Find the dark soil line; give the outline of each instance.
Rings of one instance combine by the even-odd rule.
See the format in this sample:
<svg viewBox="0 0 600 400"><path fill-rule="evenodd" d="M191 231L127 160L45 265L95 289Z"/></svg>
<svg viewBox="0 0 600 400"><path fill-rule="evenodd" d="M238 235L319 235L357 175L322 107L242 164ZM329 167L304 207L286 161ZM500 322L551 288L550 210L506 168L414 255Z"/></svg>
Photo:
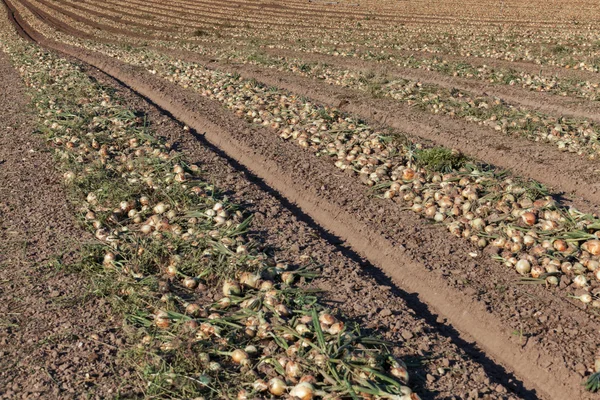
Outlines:
<svg viewBox="0 0 600 400"><path fill-rule="evenodd" d="M572 24L553 21L538 21L532 22L524 20L510 19L497 20L493 19L468 19L451 16L433 16L422 13L403 14L399 17L391 14L398 9L389 7L386 12L381 7L375 15L372 10L358 12L353 10L343 11L338 9L334 11L329 7L325 6L319 7L318 3L306 4L297 3L297 6L289 3L284 5L279 4L275 7L268 7L270 4L262 4L258 6L248 3L231 1L226 3L230 11L240 13L244 11L257 12L265 9L276 10L272 17L288 18L296 21L298 13L309 14L315 14L320 18L337 19L341 17L345 20L352 18L363 21L368 16L372 22L374 20L390 24L421 24L457 22L466 25L504 26L507 24L523 26L529 26L535 28L541 25L551 25L553 29L572 29ZM194 2L178 1L170 3L191 10L198 10L197 5L202 4L211 8L213 3L202 1Z"/></svg>
<svg viewBox="0 0 600 400"><path fill-rule="evenodd" d="M450 61L459 62L464 62L476 66L486 65L494 68L511 69L518 71L523 71L532 74L550 76L555 76L562 79L569 79L588 80L596 83L600 82L600 75L599 73L582 70L567 69L563 67L541 64L525 61L510 61L501 59L475 56L463 56L454 54L427 52L429 51L385 49L387 53L395 57L402 58L414 57L421 59L429 59L437 57ZM365 52L372 49L362 45L353 45L349 46L339 45L337 49L350 49ZM288 44L293 46L292 42Z"/></svg>
<svg viewBox="0 0 600 400"><path fill-rule="evenodd" d="M160 107L198 131L205 132L206 139L231 156L303 210L322 226L347 242L359 254L364 255L407 291L414 292L446 318L464 335L475 338L484 350L515 371L523 380L528 388L535 388L544 398L586 398L587 394L582 391L580 379L572 375L564 364L558 361L556 354L542 354L535 345L518 348L511 340L511 335L483 305L474 302L470 295L450 288L443 278L430 272L401 246L382 233L380 228L373 226L374 215L358 216L351 208L352 198L372 202L363 196L357 197L354 181L348 177L344 178L323 160L311 161L300 151L270 139L265 129L239 131L223 128L196 112L203 105L200 97L166 82L154 78L148 73L95 53L48 41L30 31L31 35L45 45L66 53L98 68L123 82L137 92L151 99ZM403 213L393 217L406 219L395 226L424 226L424 222L410 215ZM332 184L337 186L336 182L344 182L331 198L323 195L322 189ZM284 159L280 156L282 148L287 149ZM564 381L556 381L555 376L564 377ZM445 234L448 243L454 242ZM577 310L571 309L571 313L577 314Z"/></svg>
<svg viewBox="0 0 600 400"><path fill-rule="evenodd" d="M128 26L136 26L144 29L168 32L177 32L177 29L173 27L163 27L141 23L135 21L125 20L121 17L116 17L112 15L102 13L82 6L78 4L67 3L65 2L59 2L61 4L94 16L107 19L111 21L121 23ZM75 19L83 18L82 17L53 3L42 0L35 0L38 2L63 14ZM119 11L123 15L128 15L133 17L140 18L139 14L127 13Z"/></svg>
<svg viewBox="0 0 600 400"><path fill-rule="evenodd" d="M591 212L600 211L600 185L597 178L600 164L575 154L562 152L556 147L550 144L534 142L523 137L509 136L475 124L446 116L434 115L400 103L392 99L376 99L363 92L324 84L311 78L300 77L292 73L276 71L265 67L240 64L224 64L192 52L155 48L163 53L189 61L201 63L209 68L238 73L244 78L254 79L269 86L275 86L326 104L332 105L357 115L376 125L390 126L421 140L427 140L449 148L455 148L467 155L495 166L512 171L516 175L534 179L554 189L554 193L574 194L577 198L563 199L583 210Z"/></svg>
<svg viewBox="0 0 600 400"><path fill-rule="evenodd" d="M123 29L116 28L109 25L97 23L91 19L85 18L74 13L64 10L59 7L49 4L47 4L48 7L68 17L88 25L93 28L106 32L123 35L140 39L147 39L149 34L143 34ZM76 35L77 30L73 28L68 24L42 10L27 0L18 0L19 3L39 18L53 26L64 33ZM85 33L84 34L83 38L95 39L95 36ZM152 39L160 40L164 38L157 35L152 37Z"/></svg>
<svg viewBox="0 0 600 400"><path fill-rule="evenodd" d="M352 59L306 52L301 54L297 51L273 49L264 49L265 53L276 56L281 56L293 58L300 58L305 61L326 63L337 67L365 72L379 71L396 79L403 78L414 81L419 81L423 83L434 84L447 89L457 89L481 96L492 96L500 98L513 105L551 115L586 119L596 122L600 122L600 103L574 97L565 97L546 92L536 92L522 88L499 84L491 84L480 80L449 76L438 72L397 66L390 62L381 62Z"/></svg>
<svg viewBox="0 0 600 400"><path fill-rule="evenodd" d="M93 4L97 7L114 11L117 6L119 10L126 9L136 9L136 5L151 7L152 11L144 10L147 14L174 18L174 15L179 19L193 23L199 23L208 24L215 28L227 27L232 21L226 12L221 11L219 15L215 15L216 10L208 10L203 13L199 10L193 10L198 12L178 11L186 8L184 7L178 8L178 10L172 10L172 14L155 11L158 10L171 11L169 8L160 6L165 4L161 2L156 3L151 1L145 2L141 2L129 1L125 4L121 2L113 1L106 1L105 4L115 5L112 7L108 7L95 4L89 0L83 2ZM272 22L268 21L262 22L256 20L250 21L245 21L234 20L234 22L239 24L248 22L252 24L285 27L289 27L289 24L274 21ZM294 24L293 28L310 28L315 25L304 25ZM174 23L170 23L170 25L189 28L190 24ZM61 1L61 4L73 6L71 3ZM240 9L229 10L233 12L239 13ZM124 14L136 16L135 14L124 12ZM196 18L188 18L190 15ZM214 21L223 21L218 23ZM182 16L176 14L182 14Z"/></svg>

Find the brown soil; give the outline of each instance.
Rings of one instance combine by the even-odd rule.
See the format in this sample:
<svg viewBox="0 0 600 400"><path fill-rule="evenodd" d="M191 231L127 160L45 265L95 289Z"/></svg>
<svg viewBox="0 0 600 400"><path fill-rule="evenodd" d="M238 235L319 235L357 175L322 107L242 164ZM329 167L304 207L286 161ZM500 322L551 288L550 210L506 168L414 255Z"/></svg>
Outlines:
<svg viewBox="0 0 600 400"><path fill-rule="evenodd" d="M283 231L280 248L295 252L293 245L302 234L275 221L285 221L285 208L290 209L290 220L300 220L334 243L338 251L357 261L364 256L373 266L362 270L378 277L379 282L392 287L391 293L400 295L430 326L447 321L440 329L473 357L480 357L485 371L501 381L503 386L526 398L593 398L589 393L583 392L581 382L585 369L580 360L591 359L596 348L598 320L556 293L541 287L515 285L514 275L486 257L470 258L467 254L474 249L462 241L450 237L443 228L432 226L410 213L401 211L391 202L374 198L350 177L344 175L325 160L315 158L290 143L275 139L269 130L252 127L223 110L221 106L194 93L159 79L142 70L91 52L45 40L27 26L23 25L30 35L45 45L70 54L110 74L193 128L238 166L246 170L250 178L284 204L260 212L273 219L263 219L268 232ZM278 86L291 85L299 92L304 83L319 101L318 95L333 99L328 88L317 88L313 83L275 74L263 76L264 71L258 69L255 76L270 80ZM333 280L322 284L335 290L340 299L368 297L345 285L351 273L330 261L332 278L343 277L343 284ZM358 307L352 315L364 316L365 311L376 309L390 298L389 291L374 286L363 293L372 293L375 302ZM193 138L181 136L184 148L195 143ZM516 379L505 373L500 364L516 374ZM358 103L357 111L366 112L366 103ZM330 248L320 256L332 257ZM372 279L360 275L356 282ZM389 313L376 311L382 318ZM249 74L244 67L235 67Z"/></svg>
<svg viewBox="0 0 600 400"><path fill-rule="evenodd" d="M392 203L372 198L366 191L358 190L353 179L343 175L324 160L313 158L290 143L272 140L270 131L251 127L224 111L220 105L210 102L194 93L164 82L141 70L91 52L43 40L37 34L29 32L44 44L58 48L116 77L204 135L206 139L247 168L324 229L343 241L354 251L370 261L408 293L417 293L421 313L436 313L455 327L467 343L475 339L483 351L515 372L528 388L535 388L539 396L547 398L575 397L588 398L581 386L581 357L591 357L596 349L592 339L598 327L593 317L579 310L576 303L571 303L540 287L526 287L515 285L513 277L497 264L484 257L473 260L466 254L473 249L461 241L452 238L441 228L431 226L411 213L402 212ZM576 354L571 351L574 342L579 343ZM560 382L554 376L565 377ZM201 108L203 115L196 113Z"/></svg>
<svg viewBox="0 0 600 400"><path fill-rule="evenodd" d="M59 175L54 169L52 157L40 136L34 134L36 122L35 114L30 108L21 79L0 51L0 112L1 117L0 134L0 344L0 399L106 398L129 393L129 384L123 385L123 379L133 379L131 372L116 360L116 347L124 344L120 320L112 315L110 308L103 300L90 296L88 279L56 267L59 261L64 264L75 262L74 256L81 243L91 240L90 236L78 229L73 210L69 206Z"/></svg>

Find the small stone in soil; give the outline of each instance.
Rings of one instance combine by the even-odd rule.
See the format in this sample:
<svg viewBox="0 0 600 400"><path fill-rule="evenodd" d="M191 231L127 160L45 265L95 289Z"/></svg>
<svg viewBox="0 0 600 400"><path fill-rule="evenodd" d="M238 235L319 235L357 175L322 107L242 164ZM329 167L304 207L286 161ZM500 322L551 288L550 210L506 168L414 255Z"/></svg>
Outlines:
<svg viewBox="0 0 600 400"><path fill-rule="evenodd" d="M409 340L413 338L414 337L413 333L408 330L403 330L401 334L401 335L405 340Z"/></svg>
<svg viewBox="0 0 600 400"><path fill-rule="evenodd" d="M384 308L386 309L381 310L379 314L382 317L387 317L392 315L392 311L388 308Z"/></svg>

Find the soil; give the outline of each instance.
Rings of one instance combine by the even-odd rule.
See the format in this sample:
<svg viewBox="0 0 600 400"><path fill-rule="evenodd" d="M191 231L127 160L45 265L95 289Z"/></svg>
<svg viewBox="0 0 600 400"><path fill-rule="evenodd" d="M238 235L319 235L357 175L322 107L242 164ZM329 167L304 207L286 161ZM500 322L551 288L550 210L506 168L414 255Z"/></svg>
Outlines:
<svg viewBox="0 0 600 400"><path fill-rule="evenodd" d="M104 398L130 393L131 385L123 383L123 379L134 379L130 370L119 363L116 357L116 347L124 345L120 319L112 315L109 305L89 293L90 282L79 274L69 273L59 266L76 262L75 255L81 244L91 240L90 236L79 229L51 155L41 137L33 133L37 122L20 77L8 61L4 53L0 53L0 180L0 313L0 399L13 399Z"/></svg>
<svg viewBox="0 0 600 400"><path fill-rule="evenodd" d="M224 111L219 104L215 104L192 92L164 82L141 70L91 52L51 42L42 42L61 49L116 77L204 135L210 142L246 167L320 226L348 244L351 249L369 260L408 293L418 293L414 305L421 314L445 319L461 332L461 338L466 343L476 340L482 352L515 370L526 387L535 388L541 397L555 398L576 394L581 399L588 395L581 390L581 376L574 371L581 366L580 356L590 357L596 349L592 344L597 325L593 318L578 309L576 304L557 299L556 294L539 287L535 288L516 285L513 278L494 262L484 257L473 260L467 254L474 249L457 239L451 239L442 228L433 227L409 213L398 211L397 205L373 198L365 191L358 191L353 179L343 175L324 160L309 157L291 144L270 140L270 130L253 128ZM571 352L570 345L574 340L582 344L576 355ZM557 375L567 377L563 382L554 381L550 378ZM527 326L528 332L523 333L523 326ZM545 382L543 387L534 382ZM201 108L203 115L196 113Z"/></svg>
<svg viewBox="0 0 600 400"><path fill-rule="evenodd" d="M579 304L542 287L517 285L513 274L483 255L473 258L468 255L474 248L460 240L450 237L444 229L430 224L389 201L375 198L352 178L343 174L326 160L316 158L292 144L276 139L270 130L251 126L197 93L163 81L142 70L92 52L46 40L17 18L28 34L42 44L69 54L103 71L160 108L150 113L164 112L191 127L191 135L173 125L169 128L158 127L157 131L175 141L190 159L203 165L211 176L218 176L233 190L231 195L257 214L256 226L265 230L256 234L272 246L282 258L293 260L303 252L323 261L325 275L318 283L329 290L329 300L351 316L368 323L378 323L388 327L383 333L397 343L405 343L398 349L419 349L411 355L423 359L423 354L451 354L451 349L442 347L443 340L468 364L457 376L437 380L426 368L419 370L424 397L435 398L514 394L524 398L593 398L580 387L586 368L580 361L593 358L598 328L598 318L580 309ZM241 66L232 67L274 85L290 89L329 103L342 92L297 78ZM529 141L521 160L529 175L548 175L548 167L559 177L557 187L577 186L570 181L580 177L561 175L575 160L564 158L566 166L549 159L544 168L527 161L533 145ZM374 104L385 109L388 105L360 100L358 94L348 92L343 96L352 100L346 110L363 113ZM482 149L493 139L487 137L474 147ZM167 118L153 117L164 125L174 124ZM493 150L487 149L486 160L494 157ZM432 343L428 351L424 349L425 343ZM450 122L439 123L446 129Z"/></svg>

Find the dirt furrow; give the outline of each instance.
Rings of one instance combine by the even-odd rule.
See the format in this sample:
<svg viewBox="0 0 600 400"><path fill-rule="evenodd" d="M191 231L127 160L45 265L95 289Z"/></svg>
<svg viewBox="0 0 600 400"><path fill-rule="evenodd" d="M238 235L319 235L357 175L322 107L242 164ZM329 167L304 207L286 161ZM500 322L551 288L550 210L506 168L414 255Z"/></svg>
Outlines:
<svg viewBox="0 0 600 400"><path fill-rule="evenodd" d="M140 33L124 29L114 27L109 25L98 23L90 19L86 18L53 5L47 4L48 7L68 17L81 22L100 31L123 35L139 39L148 38L148 34ZM53 16L26 0L19 0L20 3L41 19L58 28L58 30L71 35L75 30L68 24ZM93 39L94 35L85 34L85 38ZM166 37L162 37L158 36L153 36L153 39L166 39Z"/></svg>
<svg viewBox="0 0 600 400"><path fill-rule="evenodd" d="M512 61L489 57L467 56L426 51L390 49L382 49L387 55L391 55L397 58L403 58L414 57L426 59L430 58L439 57L445 60L455 62L464 62L476 66L486 65L494 68L511 69L522 71L532 74L536 74L548 76L555 76L563 79L586 80L596 82L600 82L600 76L598 73L585 70L573 69L549 65L544 65L526 61ZM357 45L348 46L341 44L335 48L339 50L350 50L362 53L372 50L369 46ZM285 44L284 47L288 47L294 43Z"/></svg>
<svg viewBox="0 0 600 400"><path fill-rule="evenodd" d="M591 334L596 329L577 308L565 302L557 301L553 295L542 288L518 288L488 259L469 260L468 245L451 238L441 229L431 227L413 215L398 212L395 205L383 203L356 189L352 179L342 175L323 160L312 159L289 144L273 140L266 129L250 129L246 124L227 114L218 106L189 91L155 78L148 73L94 53L44 40L34 33L29 33L44 44L68 53L112 75L204 135L206 139L243 165L324 228L348 243L353 249L370 260L407 291L418 293L419 298L434 308L442 317L446 318L469 340L475 340L487 352L516 373L529 388L535 388L542 397L551 398L577 397L587 398L580 385L580 379L572 373L573 364L568 364L562 359L565 349L559 342L550 352L546 335L553 334L549 330L539 337L528 337L527 341L518 345L515 338L507 328L509 315L501 315L502 304L491 305L475 300L483 296L479 290L459 290L451 285L444 272L462 266L491 274L496 283L500 280L511 285L510 291L522 302L532 290L543 302L545 311L561 316L562 323L572 323L576 328L573 334L581 336ZM555 381L554 376L566 377L564 381ZM484 291L484 297L494 295ZM561 329L562 337L569 336Z"/></svg>

